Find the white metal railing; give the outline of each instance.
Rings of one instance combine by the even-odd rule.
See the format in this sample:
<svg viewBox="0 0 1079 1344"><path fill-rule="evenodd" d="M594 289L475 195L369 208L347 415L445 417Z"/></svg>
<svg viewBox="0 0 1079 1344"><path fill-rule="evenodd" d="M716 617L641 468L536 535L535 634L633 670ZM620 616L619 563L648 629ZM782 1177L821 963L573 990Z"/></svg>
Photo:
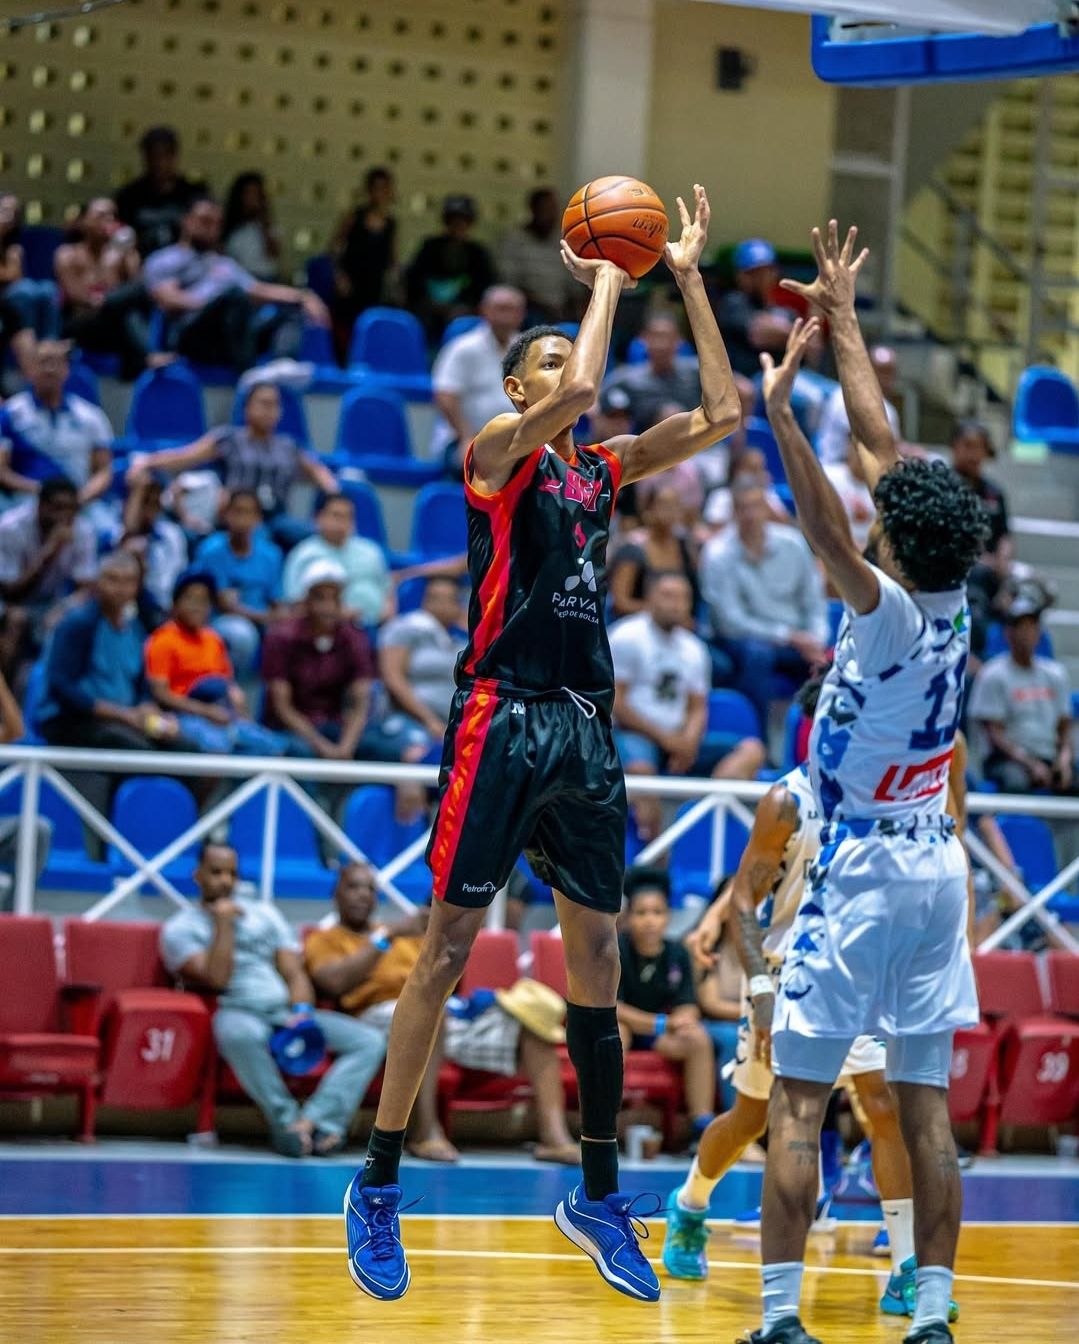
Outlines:
<svg viewBox="0 0 1079 1344"><path fill-rule="evenodd" d="M35 895L35 828L42 780L46 780L86 824L131 863L133 870L83 913L84 920L97 920L148 882L170 901L182 907L188 902L162 872L170 863L224 824L240 807L264 790L266 794L258 888L261 900L274 900L279 796L285 792L338 851L355 861L371 862L366 854L302 787L302 782L349 785L418 783L429 787L438 780L436 766L267 758L216 757L202 754L111 752L64 748L0 746L0 791L23 782L16 856L14 912L32 913ZM59 771L231 779L238 787L156 854L144 855L80 794ZM629 796L648 795L693 804L642 850L637 862L649 863L668 853L677 840L710 814L713 818L708 878L713 885L726 870L725 839L728 812L748 828L754 820L750 805L769 789L769 783L684 778L627 776ZM1079 944L1046 905L1079 875L1079 856L1035 895L997 860L973 830L968 829L967 845L1021 905L980 947L985 951L997 946L1026 921L1036 919L1062 947L1079 953ZM969 794L970 813L1018 814L1079 823L1079 800L1015 795ZM425 852L428 830L382 866L372 864L380 891L404 910L414 909L394 880Z"/></svg>

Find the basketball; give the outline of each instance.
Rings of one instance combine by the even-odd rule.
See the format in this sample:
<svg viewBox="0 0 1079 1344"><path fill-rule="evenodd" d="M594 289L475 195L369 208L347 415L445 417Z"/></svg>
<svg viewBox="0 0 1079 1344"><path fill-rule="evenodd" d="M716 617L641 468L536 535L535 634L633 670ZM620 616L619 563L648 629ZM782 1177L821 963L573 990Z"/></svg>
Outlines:
<svg viewBox="0 0 1079 1344"><path fill-rule="evenodd" d="M649 186L631 177L607 176L588 183L574 194L563 215L562 236L576 255L584 259L603 259L614 263L636 280L653 268L663 253L668 237L668 220L661 200Z"/></svg>

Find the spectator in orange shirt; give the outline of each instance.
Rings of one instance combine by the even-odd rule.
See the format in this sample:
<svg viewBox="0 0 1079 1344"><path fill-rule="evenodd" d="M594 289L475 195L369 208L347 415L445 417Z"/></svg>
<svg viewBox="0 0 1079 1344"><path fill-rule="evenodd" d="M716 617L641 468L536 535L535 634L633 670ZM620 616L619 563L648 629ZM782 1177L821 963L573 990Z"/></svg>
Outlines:
<svg viewBox="0 0 1079 1344"><path fill-rule="evenodd" d="M184 736L196 743L199 750L219 754L278 756L288 753L287 739L252 721L244 694L236 682L223 638L209 625L218 591L212 575L191 569L179 577L173 591L172 618L157 629L145 643L145 670L153 697L162 708L176 715Z"/></svg>
<svg viewBox="0 0 1079 1344"><path fill-rule="evenodd" d="M537 1159L570 1165L579 1165L580 1155L567 1127L557 1041L565 1037L546 1011L526 1012L520 1006L532 996L554 1000L554 1018L564 1017L564 1005L553 992L530 981L519 981L512 991L501 992L477 1015L448 1016L424 1078L411 1117L408 1152L428 1161L455 1162L459 1155L439 1124L437 1109L438 1076L443 1056L461 1067L513 1076L521 1072L530 1082L534 1095L540 1141L533 1153ZM339 924L309 934L304 949L306 969L319 994L335 1000L339 1008L388 1033L396 1002L419 954L428 913L426 909L393 924L372 923L378 892L371 867L356 863L343 868L334 892Z"/></svg>

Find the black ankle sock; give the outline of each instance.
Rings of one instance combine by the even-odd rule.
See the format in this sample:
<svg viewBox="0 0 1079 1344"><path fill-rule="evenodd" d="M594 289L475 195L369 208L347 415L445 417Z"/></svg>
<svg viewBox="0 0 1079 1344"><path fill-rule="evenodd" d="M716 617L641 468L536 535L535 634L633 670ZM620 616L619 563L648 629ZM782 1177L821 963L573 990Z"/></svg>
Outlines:
<svg viewBox="0 0 1079 1344"><path fill-rule="evenodd" d="M399 1166L405 1138L405 1130L391 1131L380 1130L377 1125L372 1129L360 1182L361 1188L398 1184L399 1179Z"/></svg>
<svg viewBox="0 0 1079 1344"><path fill-rule="evenodd" d="M577 1075L581 1110L582 1138L581 1153L586 1197L590 1200L601 1200L618 1189L617 1118L622 1102L623 1058L615 1008L582 1007L571 1003L567 1005L567 1047Z"/></svg>

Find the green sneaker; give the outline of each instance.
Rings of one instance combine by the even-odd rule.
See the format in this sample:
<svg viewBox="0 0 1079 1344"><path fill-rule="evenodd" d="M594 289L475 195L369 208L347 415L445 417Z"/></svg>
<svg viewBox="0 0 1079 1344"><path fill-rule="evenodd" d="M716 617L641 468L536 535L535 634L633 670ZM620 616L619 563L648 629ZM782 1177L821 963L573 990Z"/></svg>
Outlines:
<svg viewBox="0 0 1079 1344"><path fill-rule="evenodd" d="M709 1233L706 1223L707 1210L688 1211L678 1206L679 1191L672 1192L666 1213L667 1223L662 1259L665 1268L672 1277L687 1280L703 1280L707 1278L708 1268L706 1250Z"/></svg>
<svg viewBox="0 0 1079 1344"><path fill-rule="evenodd" d="M902 1263L900 1274L891 1274L887 1288L880 1301L880 1309L885 1314L913 1317L915 1313L916 1299L916 1260L912 1257ZM955 1323L959 1318L959 1306L953 1299L949 1305L949 1323Z"/></svg>

